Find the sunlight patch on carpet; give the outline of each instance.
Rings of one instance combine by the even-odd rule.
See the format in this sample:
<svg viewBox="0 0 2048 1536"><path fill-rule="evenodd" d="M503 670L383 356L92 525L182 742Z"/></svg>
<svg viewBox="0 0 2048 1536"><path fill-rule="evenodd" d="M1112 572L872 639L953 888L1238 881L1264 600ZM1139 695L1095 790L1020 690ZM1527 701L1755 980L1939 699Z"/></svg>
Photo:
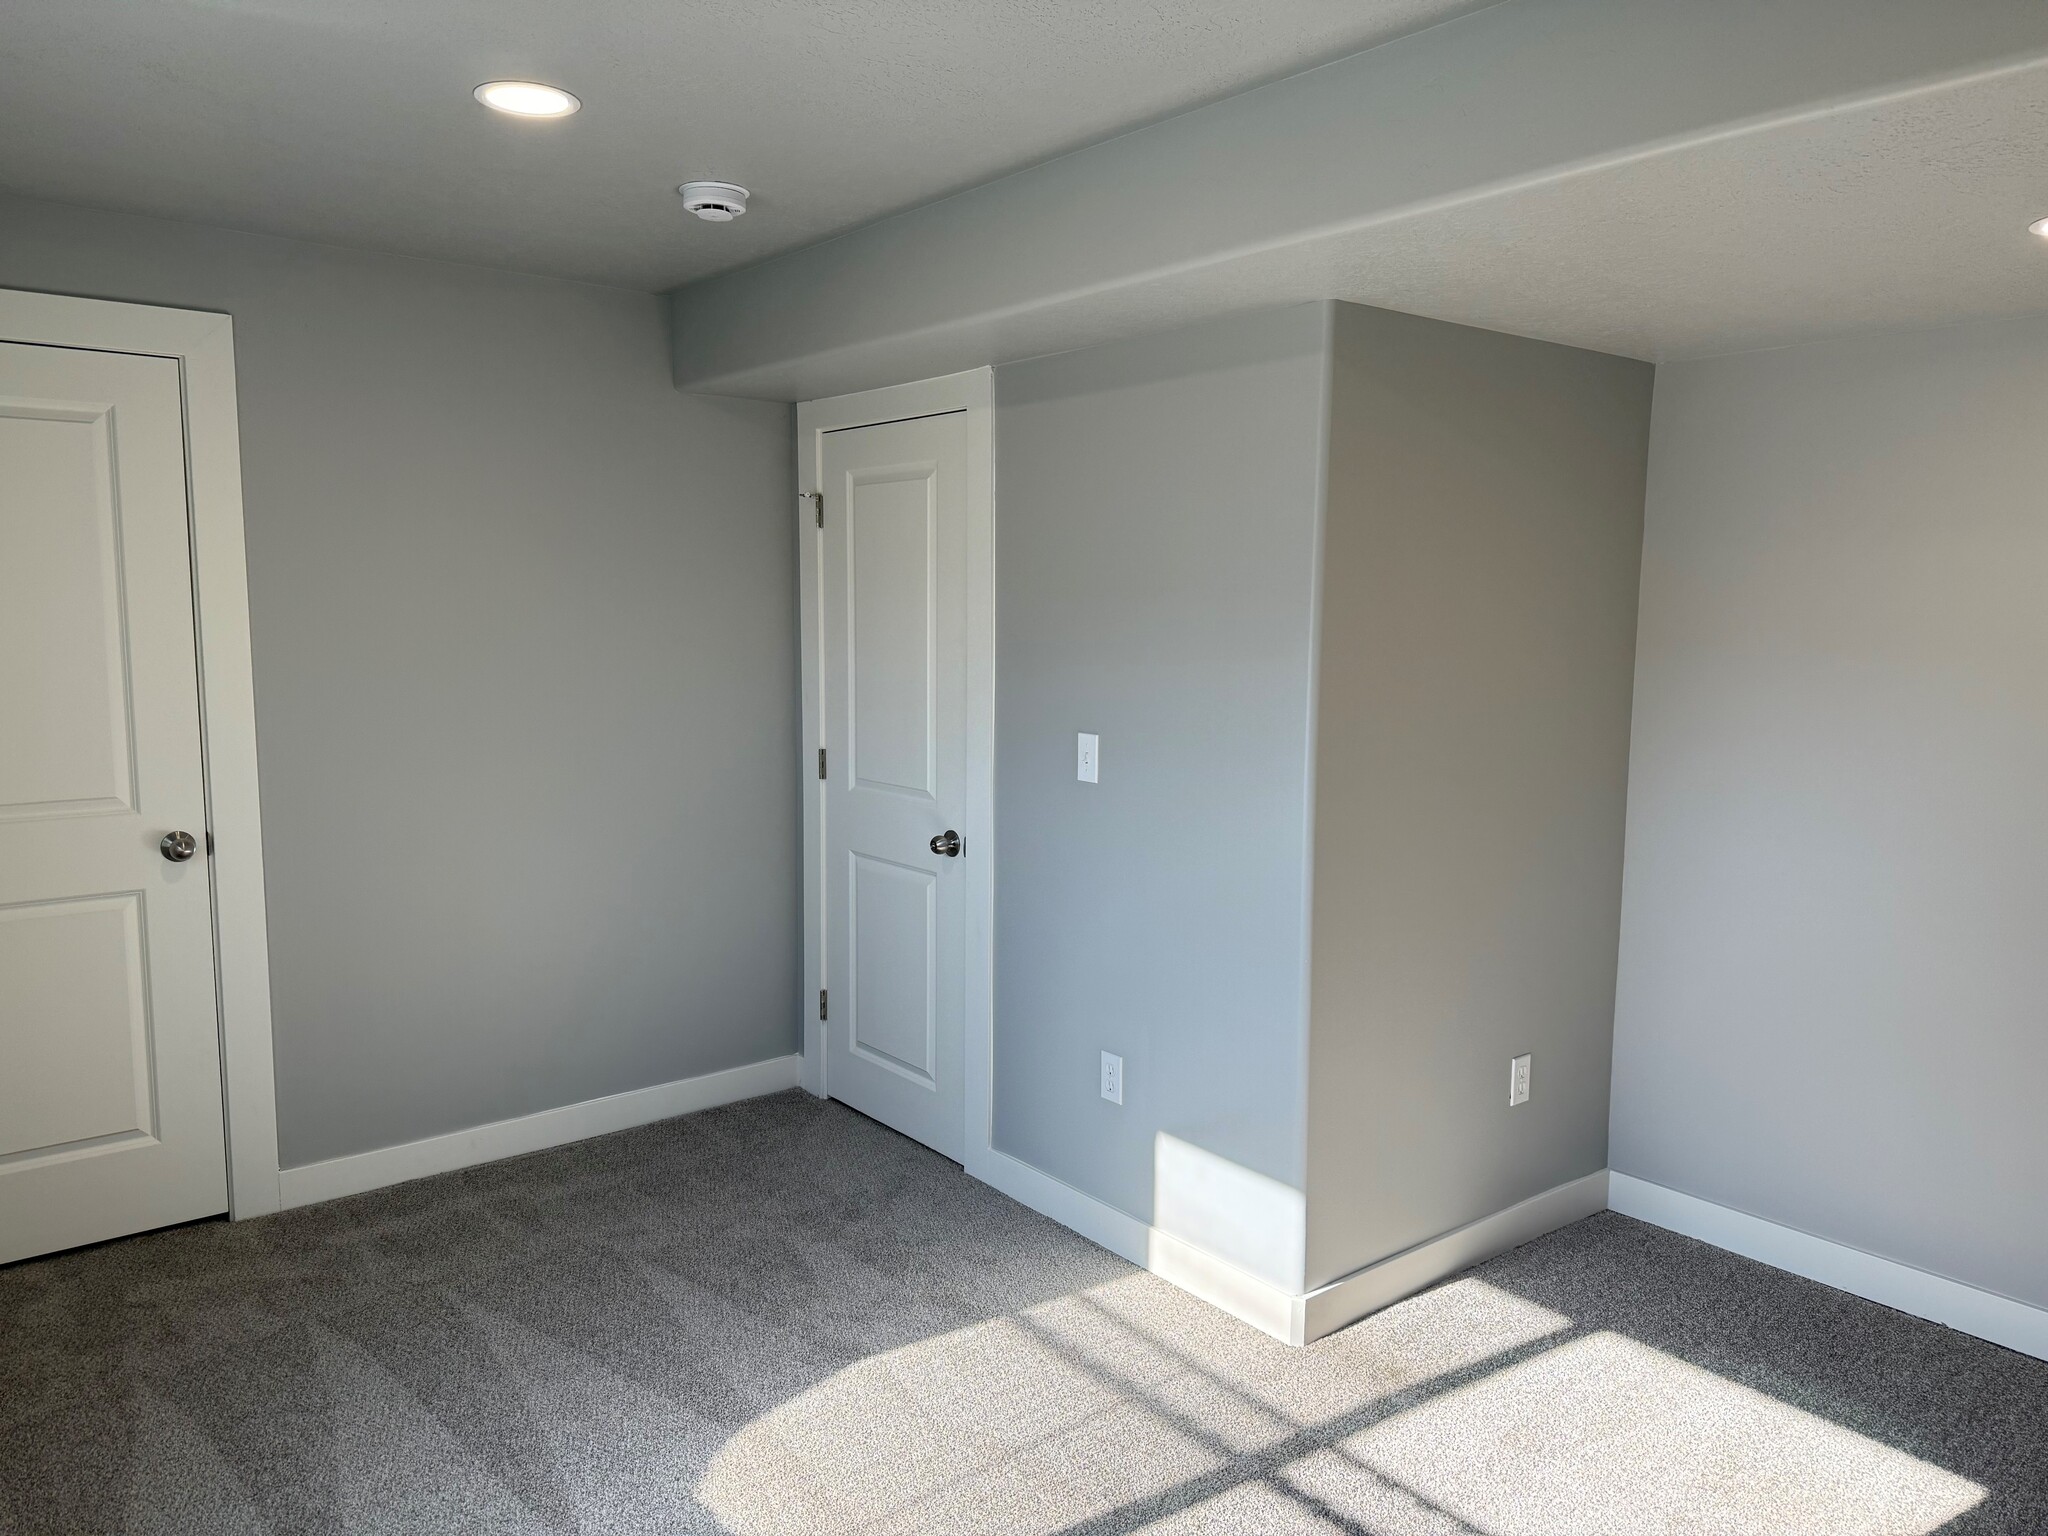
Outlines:
<svg viewBox="0 0 2048 1536"><path fill-rule="evenodd" d="M1360 1467L1490 1536L1637 1536L1646 1531L1739 1531L1748 1536L1925 1536L1984 1500L1986 1489L1923 1460L1615 1333L1603 1332L1579 1338L1419 1405L1343 1441L1341 1451ZM1337 1502L1347 1481L1322 1477L1318 1489Z"/></svg>

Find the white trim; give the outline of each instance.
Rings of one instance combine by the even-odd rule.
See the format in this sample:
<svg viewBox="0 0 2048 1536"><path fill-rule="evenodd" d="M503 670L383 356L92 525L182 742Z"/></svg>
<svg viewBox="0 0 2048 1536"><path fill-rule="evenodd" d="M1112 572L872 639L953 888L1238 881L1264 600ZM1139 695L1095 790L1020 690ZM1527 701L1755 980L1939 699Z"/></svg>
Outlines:
<svg viewBox="0 0 2048 1536"><path fill-rule="evenodd" d="M1084 1192L1005 1152L984 1148L975 1176L1004 1194L1134 1264L1149 1268L1149 1250L1154 1229L1139 1219Z"/></svg>
<svg viewBox="0 0 2048 1536"><path fill-rule="evenodd" d="M1292 1294L1172 1234L1152 1226L1004 1152L989 1151L978 1176L1012 1198L1284 1343L1303 1346L1458 1272L1608 1207L1608 1176L1605 1169L1558 1186L1300 1296Z"/></svg>
<svg viewBox="0 0 2048 1536"><path fill-rule="evenodd" d="M184 398L190 521L208 824L213 842L210 863L231 1216L239 1220L278 1209L279 1183L267 936L232 322L225 314L0 289L0 340L168 357L179 362Z"/></svg>
<svg viewBox="0 0 2048 1536"><path fill-rule="evenodd" d="M2048 1359L2048 1310L2021 1301L1624 1174L1610 1176L1609 1204L1614 1211L1788 1272L2038 1358Z"/></svg>
<svg viewBox="0 0 2048 1536"><path fill-rule="evenodd" d="M283 1206L298 1207L537 1151L799 1086L801 1057L792 1055L567 1105L443 1135L282 1170L279 1181Z"/></svg>
<svg viewBox="0 0 2048 1536"><path fill-rule="evenodd" d="M1168 1233L1151 1228L1143 1265L1154 1273L1283 1342L1298 1346L1308 1344L1459 1272L1606 1208L1608 1175L1603 1170L1555 1187L1303 1294L1294 1295Z"/></svg>
<svg viewBox="0 0 2048 1536"><path fill-rule="evenodd" d="M816 776L817 753L823 743L821 537L809 497L820 490L825 432L937 414L964 413L967 439L965 640L966 644L965 801L961 830L966 844L966 953L963 1019L964 1155L967 1172L989 1181L993 1057L994 737L994 642L992 369L981 369L797 405L797 475L799 534L799 611L802 693L804 988L800 1005L804 1057L803 1086L821 1097L827 1093L826 1054L816 1006L826 972L823 874L823 786Z"/></svg>
<svg viewBox="0 0 2048 1536"><path fill-rule="evenodd" d="M1283 1342L1295 1342L1295 1306L1300 1299L1173 1235L1163 1231L1007 1153L985 1147L969 1171L1009 1197Z"/></svg>
<svg viewBox="0 0 2048 1536"><path fill-rule="evenodd" d="M1602 1170L1557 1186L1316 1289L1298 1300L1293 1343L1311 1342L1417 1292L1435 1282L1607 1208L1609 1174Z"/></svg>
<svg viewBox="0 0 2048 1536"><path fill-rule="evenodd" d="M1174 1235L1155 1227L1151 1228L1144 1267L1165 1280L1284 1343L1301 1345L1300 1298Z"/></svg>

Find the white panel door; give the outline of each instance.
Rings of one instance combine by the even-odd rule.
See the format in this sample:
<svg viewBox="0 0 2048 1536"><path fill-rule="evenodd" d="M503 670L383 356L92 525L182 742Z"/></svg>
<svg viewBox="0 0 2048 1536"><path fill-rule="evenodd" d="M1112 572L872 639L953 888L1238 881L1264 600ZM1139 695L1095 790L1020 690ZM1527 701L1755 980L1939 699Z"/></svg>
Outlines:
<svg viewBox="0 0 2048 1536"><path fill-rule="evenodd" d="M0 1262L226 1211L227 1195L179 364L166 358L0 342ZM195 852L174 862L162 840L189 832Z"/></svg>
<svg viewBox="0 0 2048 1536"><path fill-rule="evenodd" d="M965 417L951 414L826 433L822 448L824 658L821 699L828 764L824 798L827 1092L956 1160L962 1158L966 905L961 865L978 850L940 851L964 824L965 699L964 560Z"/></svg>

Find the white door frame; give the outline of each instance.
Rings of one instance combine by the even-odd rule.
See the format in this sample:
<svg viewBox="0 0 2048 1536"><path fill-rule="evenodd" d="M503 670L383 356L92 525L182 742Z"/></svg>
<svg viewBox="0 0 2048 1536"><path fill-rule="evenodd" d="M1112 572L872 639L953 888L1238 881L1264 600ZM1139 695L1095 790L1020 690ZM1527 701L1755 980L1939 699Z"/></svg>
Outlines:
<svg viewBox="0 0 2048 1536"><path fill-rule="evenodd" d="M822 538L812 497L820 492L823 433L938 414L964 413L967 434L965 645L965 799L962 824L966 901L963 1027L964 1137L966 1168L977 1176L990 1148L993 1053L993 906L994 638L992 370L984 368L923 381L802 403L797 406L799 613L802 692L804 991L802 996L803 1086L821 1097L827 1093L824 1042L817 1009L825 971L823 785L817 776L818 753L824 742L820 680L823 671Z"/></svg>
<svg viewBox="0 0 2048 1536"><path fill-rule="evenodd" d="M0 341L166 357L178 362L182 387L207 824L227 1150L230 1215L239 1220L277 1210L280 1204L271 1011L232 322L225 314L0 289Z"/></svg>

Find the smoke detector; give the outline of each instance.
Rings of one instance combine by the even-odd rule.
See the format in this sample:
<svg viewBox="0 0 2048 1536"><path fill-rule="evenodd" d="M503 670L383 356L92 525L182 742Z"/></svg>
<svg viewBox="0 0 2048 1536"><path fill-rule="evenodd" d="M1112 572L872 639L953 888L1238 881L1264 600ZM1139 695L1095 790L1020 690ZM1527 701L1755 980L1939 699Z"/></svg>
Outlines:
<svg viewBox="0 0 2048 1536"><path fill-rule="evenodd" d="M749 194L746 188L722 181L691 181L677 188L687 209L702 219L713 222L730 222L745 213Z"/></svg>

